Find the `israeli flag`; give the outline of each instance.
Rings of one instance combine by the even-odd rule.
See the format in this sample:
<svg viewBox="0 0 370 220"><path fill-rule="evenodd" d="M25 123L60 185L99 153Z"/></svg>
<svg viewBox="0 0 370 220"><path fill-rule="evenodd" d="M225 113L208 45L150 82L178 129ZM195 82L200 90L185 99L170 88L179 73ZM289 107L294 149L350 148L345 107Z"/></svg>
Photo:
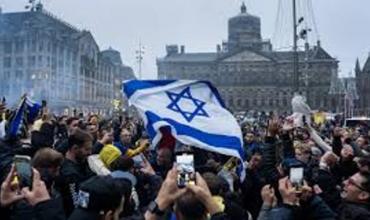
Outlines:
<svg viewBox="0 0 370 220"><path fill-rule="evenodd" d="M8 136L11 137L15 138L19 133L23 123L24 118L28 121L33 121L38 115L40 108L41 110L41 105L32 100L28 97L23 97L16 111L14 116L9 123L9 125Z"/></svg>
<svg viewBox="0 0 370 220"><path fill-rule="evenodd" d="M171 127L171 133L176 139L184 144L219 153L239 158L243 164L245 155L243 147L242 134L241 130L236 120L233 116L226 108L216 88L212 86L210 82L202 81L178 80L131 80L123 82L123 92L128 98L130 105L134 105L143 119L148 133L153 142L154 147L158 144L161 138L161 132L158 130L162 127ZM244 179L244 169L241 169L241 178Z"/></svg>

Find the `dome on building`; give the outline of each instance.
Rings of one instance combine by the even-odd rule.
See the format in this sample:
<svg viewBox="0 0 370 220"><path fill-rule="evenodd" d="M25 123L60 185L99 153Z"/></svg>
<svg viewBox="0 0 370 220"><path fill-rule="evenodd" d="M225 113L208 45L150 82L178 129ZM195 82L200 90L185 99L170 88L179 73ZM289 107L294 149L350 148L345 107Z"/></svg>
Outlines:
<svg viewBox="0 0 370 220"><path fill-rule="evenodd" d="M114 48L108 47L110 48L101 52L101 53L103 57L108 59L111 60L114 64L118 65L122 65L122 61L120 52L116 50L112 49Z"/></svg>
<svg viewBox="0 0 370 220"><path fill-rule="evenodd" d="M244 2L241 7L241 13L234 17L230 18L228 22L229 40L229 47L248 47L252 43L261 42L261 22L259 17L249 14L246 7Z"/></svg>

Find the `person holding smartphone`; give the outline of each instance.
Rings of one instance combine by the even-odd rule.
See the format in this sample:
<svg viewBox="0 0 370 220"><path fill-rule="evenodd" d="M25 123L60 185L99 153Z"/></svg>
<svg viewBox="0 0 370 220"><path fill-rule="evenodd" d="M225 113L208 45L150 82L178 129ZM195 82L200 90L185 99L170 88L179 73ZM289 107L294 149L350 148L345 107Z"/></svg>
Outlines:
<svg viewBox="0 0 370 220"><path fill-rule="evenodd" d="M175 214L178 220L187 219L206 220L210 214L210 220L224 220L228 218L221 208L212 197L212 195L205 181L199 173L196 173L196 183L187 185L185 188L179 188L177 179L179 171L175 165L168 173L167 176L160 189L156 199L150 204L145 214L145 220L152 220L161 219L161 217L165 215L168 208L175 204Z"/></svg>

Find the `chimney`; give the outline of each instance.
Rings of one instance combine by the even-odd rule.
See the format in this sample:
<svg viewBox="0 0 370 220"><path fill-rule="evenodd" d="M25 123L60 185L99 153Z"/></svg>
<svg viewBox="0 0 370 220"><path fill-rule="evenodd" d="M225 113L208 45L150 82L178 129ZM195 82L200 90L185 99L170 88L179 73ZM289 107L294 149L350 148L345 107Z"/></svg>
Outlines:
<svg viewBox="0 0 370 220"><path fill-rule="evenodd" d="M178 45L167 45L166 47L166 51L168 56L173 54L177 54L178 52Z"/></svg>
<svg viewBox="0 0 370 220"><path fill-rule="evenodd" d="M43 5L40 1L36 6L36 11L38 12L42 12L43 10Z"/></svg>
<svg viewBox="0 0 370 220"><path fill-rule="evenodd" d="M227 52L228 50L228 42L224 41L222 43L222 50L223 52Z"/></svg>
<svg viewBox="0 0 370 220"><path fill-rule="evenodd" d="M221 45L219 44L217 44L216 49L217 53L220 53L221 51Z"/></svg>
<svg viewBox="0 0 370 220"><path fill-rule="evenodd" d="M186 46L182 45L180 47L181 54L184 54L185 52L185 47Z"/></svg>

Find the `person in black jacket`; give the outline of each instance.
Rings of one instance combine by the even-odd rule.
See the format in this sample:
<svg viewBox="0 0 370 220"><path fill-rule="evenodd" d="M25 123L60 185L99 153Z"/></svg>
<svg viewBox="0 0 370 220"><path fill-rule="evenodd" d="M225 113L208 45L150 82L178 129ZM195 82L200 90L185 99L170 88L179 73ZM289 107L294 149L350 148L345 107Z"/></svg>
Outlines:
<svg viewBox="0 0 370 220"><path fill-rule="evenodd" d="M337 211L339 214L339 219L342 220L346 219L357 220L364 220L370 219L370 174L366 172L359 172L347 179L344 183L344 187L341 195L343 199L343 203L339 207Z"/></svg>
<svg viewBox="0 0 370 220"><path fill-rule="evenodd" d="M87 157L91 154L92 148L92 142L93 140L90 134L78 128L73 130L68 139L68 143L69 147L68 151L66 152L66 156L60 170L60 177L58 182L57 180L56 186L59 190L62 195L64 207L67 216L69 216L77 205L77 196L79 188L80 183L88 179L94 175L94 174L90 169L87 162Z"/></svg>
<svg viewBox="0 0 370 220"><path fill-rule="evenodd" d="M226 196L222 189L222 182L221 177L215 175L215 174L209 172L207 173L203 173L202 176L206 182L212 195L214 199L220 203L219 205L224 206L224 212L226 213L230 220L248 220L248 214L246 210L244 210L242 206L239 205L235 199L232 199Z"/></svg>
<svg viewBox="0 0 370 220"><path fill-rule="evenodd" d="M261 167L262 157L261 152L255 151L249 161L246 171L246 176L241 186L243 200L243 204L244 208L248 210L251 214L254 220L256 219L259 213L262 203L262 199L260 195L260 192L263 186L263 183L259 171L260 165Z"/></svg>

